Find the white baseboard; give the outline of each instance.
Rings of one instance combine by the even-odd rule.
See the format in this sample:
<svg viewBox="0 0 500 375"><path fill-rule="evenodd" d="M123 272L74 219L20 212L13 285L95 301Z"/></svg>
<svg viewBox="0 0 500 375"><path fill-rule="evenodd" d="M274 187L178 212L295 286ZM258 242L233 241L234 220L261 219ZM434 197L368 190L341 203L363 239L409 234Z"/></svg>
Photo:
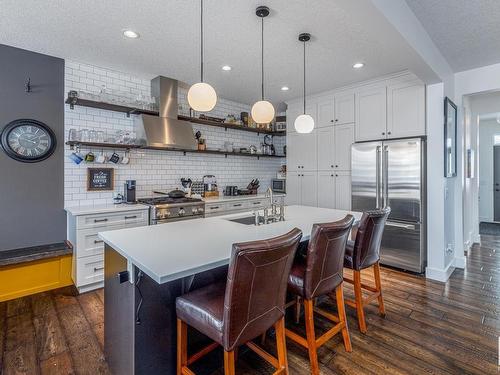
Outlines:
<svg viewBox="0 0 500 375"><path fill-rule="evenodd" d="M466 256L462 256L460 257L456 257L454 258L452 263L453 265L453 267L457 268L464 269L466 265Z"/></svg>
<svg viewBox="0 0 500 375"><path fill-rule="evenodd" d="M453 264L455 262L450 262L450 263L446 268L442 269L435 268L431 267L426 267L426 272L425 270L426 278L431 279L436 281L445 282L447 281L453 272L455 268Z"/></svg>

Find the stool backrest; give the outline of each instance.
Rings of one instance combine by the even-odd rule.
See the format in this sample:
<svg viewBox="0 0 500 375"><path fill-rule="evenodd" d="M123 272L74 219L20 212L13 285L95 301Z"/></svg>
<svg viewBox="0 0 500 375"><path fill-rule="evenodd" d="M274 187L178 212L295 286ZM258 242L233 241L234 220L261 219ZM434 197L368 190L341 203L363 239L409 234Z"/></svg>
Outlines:
<svg viewBox="0 0 500 375"><path fill-rule="evenodd" d="M364 212L357 231L353 252L353 269L358 270L371 266L380 260L380 246L386 221L391 211L390 206L379 210L373 210Z"/></svg>
<svg viewBox="0 0 500 375"><path fill-rule="evenodd" d="M343 267L346 243L354 220L353 215L347 215L344 219L332 223L314 224L312 230L307 251L307 265L304 278L304 284L305 298L310 299L331 292L343 281Z"/></svg>
<svg viewBox="0 0 500 375"><path fill-rule="evenodd" d="M223 321L224 329L223 341L225 350L231 351L236 347L249 341L262 334L282 317L283 317L287 286L287 282L296 250L302 236L302 232L296 228L287 234L266 240L233 244L232 254L229 267L225 296Z"/></svg>

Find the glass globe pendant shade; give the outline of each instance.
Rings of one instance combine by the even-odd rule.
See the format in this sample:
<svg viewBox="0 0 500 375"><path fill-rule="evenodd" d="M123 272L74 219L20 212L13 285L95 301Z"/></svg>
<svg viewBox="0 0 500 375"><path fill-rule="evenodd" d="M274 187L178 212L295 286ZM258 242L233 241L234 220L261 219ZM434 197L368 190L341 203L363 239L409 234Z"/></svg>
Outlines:
<svg viewBox="0 0 500 375"><path fill-rule="evenodd" d="M306 114L301 114L295 119L294 126L297 132L300 133L311 133L314 128L314 120L310 115Z"/></svg>
<svg viewBox="0 0 500 375"><path fill-rule="evenodd" d="M252 118L256 123L261 124L268 124L273 120L275 115L275 111L273 106L270 102L263 100L257 102L252 106L251 113Z"/></svg>
<svg viewBox="0 0 500 375"><path fill-rule="evenodd" d="M203 82L193 84L190 88L187 95L188 102L192 109L196 111L203 112L207 112L212 110L215 106L217 102L217 94L212 86Z"/></svg>

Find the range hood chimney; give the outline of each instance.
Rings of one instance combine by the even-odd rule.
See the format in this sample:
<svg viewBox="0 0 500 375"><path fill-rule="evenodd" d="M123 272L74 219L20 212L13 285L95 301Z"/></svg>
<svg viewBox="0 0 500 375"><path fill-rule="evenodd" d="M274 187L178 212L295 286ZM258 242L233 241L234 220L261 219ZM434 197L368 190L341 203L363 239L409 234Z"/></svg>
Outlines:
<svg viewBox="0 0 500 375"><path fill-rule="evenodd" d="M178 120L178 81L166 77L158 76L151 81L151 96L156 98L156 103L159 108L159 117L150 115L142 114L138 116L134 116L134 123L137 138L141 144L151 147L186 150L193 150L197 149L197 144L192 126L190 122Z"/></svg>

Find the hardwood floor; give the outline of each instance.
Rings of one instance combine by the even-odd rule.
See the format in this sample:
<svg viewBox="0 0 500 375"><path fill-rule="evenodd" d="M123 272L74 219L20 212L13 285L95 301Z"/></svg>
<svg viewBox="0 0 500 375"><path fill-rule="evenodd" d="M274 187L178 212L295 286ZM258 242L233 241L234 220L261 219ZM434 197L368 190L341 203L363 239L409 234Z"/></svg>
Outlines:
<svg viewBox="0 0 500 375"><path fill-rule="evenodd" d="M340 334L320 348L318 352L321 374L493 374L498 372L497 346L500 329L500 237L482 236L482 245L474 247L469 256L466 270L456 270L446 284L435 282L382 267L382 285L387 315L385 319L378 316L376 305L372 304L366 309L367 335L359 333L354 309L347 307L348 319L353 349L353 353L345 353ZM103 290L75 296L70 287L58 290L0 303L0 366L3 375L20 374L110 374L103 356ZM236 374L270 374L275 370L251 351L240 350ZM307 350L287 339L290 374L309 374L309 367ZM193 367L199 374L222 375L223 352L217 351ZM332 324L317 315L316 322L318 334L327 330ZM304 319L296 326L290 318L286 326L304 334ZM335 301L318 301L322 308L336 310ZM372 274L363 272L362 280L374 283ZM344 288L346 296L353 297L352 287L346 283ZM268 339L266 343L267 349L274 353L274 340Z"/></svg>

